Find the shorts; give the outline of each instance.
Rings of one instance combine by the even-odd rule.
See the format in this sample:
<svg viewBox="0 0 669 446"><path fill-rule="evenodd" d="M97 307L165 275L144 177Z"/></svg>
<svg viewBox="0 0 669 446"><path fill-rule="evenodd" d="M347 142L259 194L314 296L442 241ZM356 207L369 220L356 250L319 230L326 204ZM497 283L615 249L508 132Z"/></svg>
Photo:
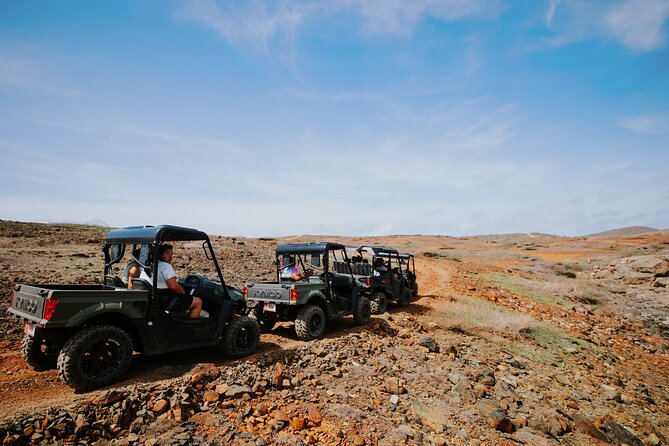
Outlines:
<svg viewBox="0 0 669 446"><path fill-rule="evenodd" d="M182 305L185 310L189 309L193 301L193 297L187 294L177 294L170 291L169 290L165 291L160 290L158 293L160 301L161 307L167 310L174 298L177 299L173 306L176 305Z"/></svg>

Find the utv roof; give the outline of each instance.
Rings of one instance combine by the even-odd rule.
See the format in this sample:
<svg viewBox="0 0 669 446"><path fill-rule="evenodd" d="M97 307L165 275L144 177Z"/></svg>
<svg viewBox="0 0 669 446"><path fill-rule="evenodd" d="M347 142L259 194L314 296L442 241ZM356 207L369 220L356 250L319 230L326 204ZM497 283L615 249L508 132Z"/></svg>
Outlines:
<svg viewBox="0 0 669 446"><path fill-rule="evenodd" d="M201 231L195 229L169 225L161 225L157 226L134 226L110 231L107 235L105 241L107 244L128 243L151 243L169 241L181 241L208 240L209 238L207 234Z"/></svg>
<svg viewBox="0 0 669 446"><path fill-rule="evenodd" d="M316 243L307 243L285 244L278 245L276 249L276 254L294 254L303 253L307 254L312 253L323 253L330 250L338 250L347 248L344 245L332 242L320 242Z"/></svg>
<svg viewBox="0 0 669 446"><path fill-rule="evenodd" d="M394 257L399 255L398 251L392 248L383 247L377 246L360 246L355 250L360 252L365 251L375 256L386 256L384 257L392 256Z"/></svg>

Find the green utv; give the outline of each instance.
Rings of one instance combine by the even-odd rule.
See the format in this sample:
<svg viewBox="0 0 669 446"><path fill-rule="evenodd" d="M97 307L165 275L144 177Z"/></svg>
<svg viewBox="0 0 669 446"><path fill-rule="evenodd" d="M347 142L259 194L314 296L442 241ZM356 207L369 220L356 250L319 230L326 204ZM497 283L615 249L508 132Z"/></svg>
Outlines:
<svg viewBox="0 0 669 446"><path fill-rule="evenodd" d="M301 339L310 340L322 337L328 321L352 314L357 324L365 324L369 322L371 313L369 299L359 293L359 288L349 268L346 272L333 270L333 265L341 263L351 265L344 245L330 242L290 244L279 245L276 249L277 282L249 283L244 290L248 305L253 308L251 314L258 322L263 332L269 332L278 321L294 321L296 334ZM302 274L290 278L283 272L293 266Z"/></svg>
<svg viewBox="0 0 669 446"><path fill-rule="evenodd" d="M24 322L25 332L22 347L23 358L36 370L57 369L62 380L79 392L108 385L123 377L132 360L134 351L146 356L216 345L229 357L237 358L251 354L258 347L260 330L257 322L247 316L248 311L241 290L226 286L210 240L206 233L194 229L165 225L153 227L130 227L111 231L107 234L104 247L105 275L104 285L37 285L15 284L8 315ZM177 281L185 292L202 299L206 317L188 319L186 309L160 298L156 289L158 246L168 242L181 242L188 259L199 256L217 276L217 281L195 273ZM126 252L152 280L133 278L129 290L120 278L112 273Z"/></svg>

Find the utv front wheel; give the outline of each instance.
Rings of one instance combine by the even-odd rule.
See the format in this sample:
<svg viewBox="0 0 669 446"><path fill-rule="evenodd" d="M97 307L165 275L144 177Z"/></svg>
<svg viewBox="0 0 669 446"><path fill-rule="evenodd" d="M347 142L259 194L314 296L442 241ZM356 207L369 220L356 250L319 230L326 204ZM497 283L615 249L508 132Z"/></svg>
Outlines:
<svg viewBox="0 0 669 446"><path fill-rule="evenodd" d="M59 376L68 385L79 391L92 390L109 384L117 380L127 371L132 359L133 348L131 339L125 331L117 327L108 325L101 325L84 329L73 336L66 342L59 355L57 363Z"/></svg>
<svg viewBox="0 0 669 446"><path fill-rule="evenodd" d="M364 296L359 296L357 304L353 315L354 319L357 324L362 325L369 323L371 316L371 311L370 302L368 298Z"/></svg>
<svg viewBox="0 0 669 446"><path fill-rule="evenodd" d="M249 317L245 316L238 316L231 319L228 323L224 331L221 342L221 346L224 354L228 357L233 358L238 358L247 356L253 353L257 348L259 343L260 329L257 322Z"/></svg>
<svg viewBox="0 0 669 446"><path fill-rule="evenodd" d="M387 306L387 299L384 293L377 291L370 296L370 305L372 314L382 314L386 312Z"/></svg>
<svg viewBox="0 0 669 446"><path fill-rule="evenodd" d="M49 341L39 336L34 337L27 335L25 335L22 342L22 355L25 361L36 371L44 371L56 368L58 353L56 347Z"/></svg>
<svg viewBox="0 0 669 446"><path fill-rule="evenodd" d="M298 337L305 340L310 340L319 338L323 336L326 326L326 321L325 314L321 308L315 305L307 305L299 311L295 320L295 330Z"/></svg>
<svg viewBox="0 0 669 446"><path fill-rule="evenodd" d="M412 291L412 295L413 297L417 297L418 295L418 283L415 283Z"/></svg>

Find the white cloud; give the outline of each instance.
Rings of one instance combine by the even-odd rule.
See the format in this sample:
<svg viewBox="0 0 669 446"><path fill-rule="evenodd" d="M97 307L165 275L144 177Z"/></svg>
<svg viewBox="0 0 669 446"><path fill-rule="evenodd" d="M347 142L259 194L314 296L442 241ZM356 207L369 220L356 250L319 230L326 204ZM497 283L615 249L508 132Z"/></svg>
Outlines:
<svg viewBox="0 0 669 446"><path fill-rule="evenodd" d="M642 52L656 50L665 46L666 41L663 29L665 23L669 17L669 0L617 0L605 2L594 2L583 0L551 0L548 5L546 16L546 25L557 34L549 41L553 46L560 46L590 39L601 39L612 40L634 52Z"/></svg>
<svg viewBox="0 0 669 446"><path fill-rule="evenodd" d="M644 115L640 116L632 117L618 121L619 126L637 133L652 135L660 135L669 134L669 116L665 115Z"/></svg>
<svg viewBox="0 0 669 446"><path fill-rule="evenodd" d="M546 24L549 28L551 26L555 12L561 0L550 0L549 6L546 15Z"/></svg>
<svg viewBox="0 0 669 446"><path fill-rule="evenodd" d="M634 51L649 51L663 47L665 43L665 36L662 30L665 22L669 16L669 1L663 0L631 0L618 4L611 8L605 18L607 31L621 43Z"/></svg>

